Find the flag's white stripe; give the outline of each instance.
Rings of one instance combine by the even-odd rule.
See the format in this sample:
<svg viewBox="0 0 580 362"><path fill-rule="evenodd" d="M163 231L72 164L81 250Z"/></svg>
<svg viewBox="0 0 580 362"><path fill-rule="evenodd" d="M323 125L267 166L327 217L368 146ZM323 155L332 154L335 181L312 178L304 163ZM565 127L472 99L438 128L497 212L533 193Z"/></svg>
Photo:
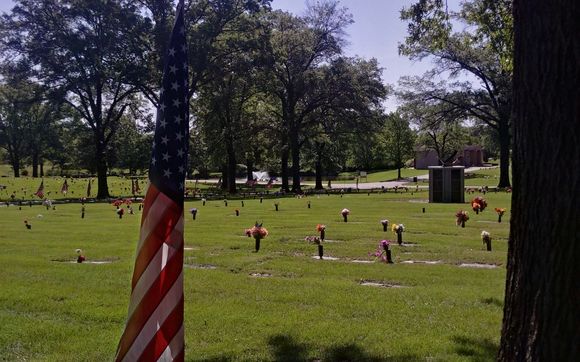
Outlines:
<svg viewBox="0 0 580 362"><path fill-rule="evenodd" d="M174 337L167 347L158 359L157 362L168 362L173 361L178 354L183 350L184 346L184 328L182 324L179 330Z"/></svg>
<svg viewBox="0 0 580 362"><path fill-rule="evenodd" d="M166 195L160 192L157 196L155 200L150 207L147 215L141 226L140 238L137 249L137 256L142 247L144 242L152 231L156 228L159 222L162 218L165 212L170 205L174 204L174 201L166 196Z"/></svg>
<svg viewBox="0 0 580 362"><path fill-rule="evenodd" d="M158 266L162 264L163 252L163 248L159 248L153 259L150 262L145 270L140 277L133 290L131 296L128 315L131 317L134 311L140 303L143 297L161 272L165 264L160 268ZM174 247L168 248L167 256L166 260L170 260L174 255L177 249L181 247L183 240L183 216L180 220L169 237L166 243Z"/></svg>
<svg viewBox="0 0 580 362"><path fill-rule="evenodd" d="M180 301L183 295L183 273L182 271L172 287L155 310L142 328L140 332L125 355L122 361L136 361L141 355L143 351L159 329L159 326L163 324L166 319Z"/></svg>

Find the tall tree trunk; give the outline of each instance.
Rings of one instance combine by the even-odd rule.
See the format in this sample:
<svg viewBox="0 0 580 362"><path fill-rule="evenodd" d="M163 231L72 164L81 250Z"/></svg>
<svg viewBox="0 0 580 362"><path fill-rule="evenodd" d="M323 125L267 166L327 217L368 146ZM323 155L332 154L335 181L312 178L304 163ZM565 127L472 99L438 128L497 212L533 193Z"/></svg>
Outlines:
<svg viewBox="0 0 580 362"><path fill-rule="evenodd" d="M501 342L498 361L576 361L580 359L580 236L578 222L580 215L577 198L580 193L580 126L580 66L580 22L580 4L575 0L516 0L514 4L515 37L514 80L514 129L512 217L509 243L504 314Z"/></svg>
<svg viewBox="0 0 580 362"><path fill-rule="evenodd" d="M510 154L511 139L510 134L509 124L507 120L500 122L499 127L500 153L500 178L499 182L498 187L511 187L509 176Z"/></svg>
<svg viewBox="0 0 580 362"><path fill-rule="evenodd" d="M301 193L300 176L300 148L298 136L298 131L296 127L292 127L290 133L290 143L292 158L292 181L293 179L292 191L296 193Z"/></svg>
<svg viewBox="0 0 580 362"><path fill-rule="evenodd" d="M40 177L44 177L45 173L44 175L44 159L41 157L39 157L39 169L40 169L39 171Z"/></svg>
<svg viewBox="0 0 580 362"><path fill-rule="evenodd" d="M34 149L32 151L32 177L37 178L38 176L38 169L39 163L38 154L38 150Z"/></svg>
<svg viewBox="0 0 580 362"><path fill-rule="evenodd" d="M289 176L288 167L289 151L287 147L283 147L282 149L281 158L281 170L282 186L282 190L286 192L289 192L289 185L288 178Z"/></svg>
<svg viewBox="0 0 580 362"><path fill-rule="evenodd" d="M222 165L222 175L221 179L222 181L221 185L221 189L225 191L228 189L229 178L228 177L228 167L227 163L226 163Z"/></svg>
<svg viewBox="0 0 580 362"><path fill-rule="evenodd" d="M236 187L236 167L237 163L235 154L235 150L232 143L229 140L226 148L227 150L227 189L230 194L234 194L237 192Z"/></svg>
<svg viewBox="0 0 580 362"><path fill-rule="evenodd" d="M247 156L246 159L246 167L247 181L252 181L253 179L253 160L252 158Z"/></svg>
<svg viewBox="0 0 580 362"><path fill-rule="evenodd" d="M108 169L106 159L104 140L104 136L101 137L98 137L96 147L96 158L97 176L98 192L96 198L99 199L105 199L110 197L108 188L107 177L107 173Z"/></svg>
<svg viewBox="0 0 580 362"><path fill-rule="evenodd" d="M315 165L315 189L317 190L321 190L324 188L322 182L322 157L320 153L318 153Z"/></svg>
<svg viewBox="0 0 580 362"><path fill-rule="evenodd" d="M15 178L19 178L20 176L20 161L19 157L13 157L11 164L11 165L13 169L13 173Z"/></svg>

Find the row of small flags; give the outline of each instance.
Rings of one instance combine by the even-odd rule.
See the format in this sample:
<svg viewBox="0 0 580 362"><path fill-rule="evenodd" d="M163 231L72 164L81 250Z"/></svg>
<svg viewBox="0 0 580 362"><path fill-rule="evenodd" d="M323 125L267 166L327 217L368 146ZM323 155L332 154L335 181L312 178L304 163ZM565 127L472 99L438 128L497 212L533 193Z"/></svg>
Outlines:
<svg viewBox="0 0 580 362"><path fill-rule="evenodd" d="M44 199L45 195L44 190L44 180L42 180L37 190L34 194L36 196L42 199ZM132 186L132 194L134 195L140 193L140 187L137 179L133 179L131 180ZM61 188L61 192L65 195L68 193L69 187L67 179L66 178ZM91 180L88 181L87 190L87 197L90 197L91 193Z"/></svg>

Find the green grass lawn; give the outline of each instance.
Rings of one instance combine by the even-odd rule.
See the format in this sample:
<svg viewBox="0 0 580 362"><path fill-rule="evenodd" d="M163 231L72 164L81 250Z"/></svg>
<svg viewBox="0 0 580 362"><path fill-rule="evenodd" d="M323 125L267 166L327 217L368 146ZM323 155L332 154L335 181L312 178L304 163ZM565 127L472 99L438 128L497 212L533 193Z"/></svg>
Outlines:
<svg viewBox="0 0 580 362"><path fill-rule="evenodd" d="M485 361L494 359L501 329L509 214L500 225L492 208L510 206L509 193L486 194L489 209L477 216L472 212L465 228L456 227L454 215L457 210L470 208L467 204L426 204L427 191L412 194L351 194L280 200L280 211L274 211L273 200L246 200L243 208L240 201L231 200L227 208L222 201L186 203L185 208L196 207L200 210L195 221L186 213L185 251L185 318L186 360L193 361L366 361L454 361ZM112 205L87 203L85 219L80 219L80 204L59 204L54 211L40 207L0 207L0 360L79 361L105 361L113 358L127 313L134 254L139 231L140 213L118 219ZM404 240L414 244L392 247L395 265L355 263L351 260L373 260L368 255L383 238L396 239L392 232L383 232L379 220L385 219L406 225ZM327 224L325 254L339 260L316 260L316 246L305 243L304 236L316 234L316 223ZM258 219L270 232L259 253L252 253L254 242L242 233ZM88 260L109 260L109 264L77 264L73 262L76 248L82 248ZM484 251L480 237L481 230L489 230L493 239L493 252ZM494 269L459 268L460 263L484 263L500 265ZM359 285L362 280L387 283L402 287L392 288ZM340 210L345 207L351 210L348 223L342 221ZM434 265L401 263L408 260L441 262ZM33 225L30 231L23 226L24 218ZM211 265L216 269L199 269L199 265ZM240 209L240 217L235 217L234 208ZM305 207L310 200L313 208Z"/></svg>

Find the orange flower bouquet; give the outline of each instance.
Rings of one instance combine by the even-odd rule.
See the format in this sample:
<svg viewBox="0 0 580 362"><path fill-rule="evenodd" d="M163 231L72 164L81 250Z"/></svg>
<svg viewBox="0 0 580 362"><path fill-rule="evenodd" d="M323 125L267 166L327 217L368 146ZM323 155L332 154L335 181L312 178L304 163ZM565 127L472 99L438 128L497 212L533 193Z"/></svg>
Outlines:
<svg viewBox="0 0 580 362"><path fill-rule="evenodd" d="M505 208L495 208L495 210L498 215L498 223L501 223L502 216L503 216L506 210Z"/></svg>

